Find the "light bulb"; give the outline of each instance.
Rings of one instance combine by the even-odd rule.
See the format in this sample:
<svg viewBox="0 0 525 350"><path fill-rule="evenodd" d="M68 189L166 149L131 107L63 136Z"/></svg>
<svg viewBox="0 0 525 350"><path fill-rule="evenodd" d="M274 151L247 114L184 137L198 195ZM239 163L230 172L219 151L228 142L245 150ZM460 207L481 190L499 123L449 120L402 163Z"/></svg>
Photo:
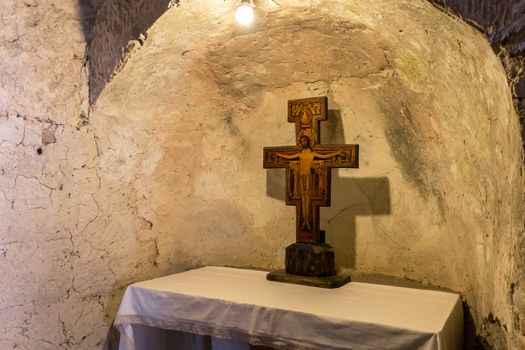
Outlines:
<svg viewBox="0 0 525 350"><path fill-rule="evenodd" d="M254 18L254 12L252 7L249 3L243 2L237 9L235 15L236 20L242 25L244 26L248 26L249 25L253 22Z"/></svg>

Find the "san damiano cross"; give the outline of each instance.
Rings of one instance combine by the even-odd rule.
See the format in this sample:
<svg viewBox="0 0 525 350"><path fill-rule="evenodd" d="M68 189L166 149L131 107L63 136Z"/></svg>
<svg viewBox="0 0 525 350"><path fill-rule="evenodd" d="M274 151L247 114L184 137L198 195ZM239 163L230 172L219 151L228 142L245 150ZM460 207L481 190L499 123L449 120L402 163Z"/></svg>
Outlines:
<svg viewBox="0 0 525 350"><path fill-rule="evenodd" d="M304 284L328 288L335 288L341 286L350 281L350 276L345 274L337 273L335 267L335 255L332 247L325 243L324 231L319 230L319 206L330 206L331 192L331 168L358 168L358 145L322 145L320 139L319 121L327 120L327 97L318 97L288 101L288 122L295 123L296 146L270 147L265 147L263 153L263 168L286 168L286 204L296 206L296 242L286 248L285 269L271 272L267 275L267 279L280 282Z"/></svg>
<svg viewBox="0 0 525 350"><path fill-rule="evenodd" d="M320 145L319 121L327 120L327 97L320 97L288 101L288 121L295 124L297 146L269 147L264 148L263 168L286 168L286 205L296 205L297 216L296 225L296 241L303 243L325 243L319 228L319 206L330 206L331 184L331 168L358 168L358 145Z"/></svg>

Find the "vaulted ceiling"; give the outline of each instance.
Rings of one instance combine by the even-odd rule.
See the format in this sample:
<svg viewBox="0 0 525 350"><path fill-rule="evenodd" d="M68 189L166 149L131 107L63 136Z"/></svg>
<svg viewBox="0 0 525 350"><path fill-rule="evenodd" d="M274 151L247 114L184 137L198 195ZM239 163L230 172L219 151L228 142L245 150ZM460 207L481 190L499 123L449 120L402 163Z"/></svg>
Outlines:
<svg viewBox="0 0 525 350"><path fill-rule="evenodd" d="M91 102L95 102L106 83L118 69L126 54L141 44L145 37L147 29L169 8L173 6L187 6L191 4L183 0L139 0L131 2L124 0L79 0L84 16L84 30L89 47L88 56L90 75L89 79ZM429 0L437 6L450 13L460 17L477 28L484 33L501 59L506 70L513 93L516 106L523 124L525 116L525 0L489 0L485 1L463 0ZM217 1L217 6L232 5Z"/></svg>

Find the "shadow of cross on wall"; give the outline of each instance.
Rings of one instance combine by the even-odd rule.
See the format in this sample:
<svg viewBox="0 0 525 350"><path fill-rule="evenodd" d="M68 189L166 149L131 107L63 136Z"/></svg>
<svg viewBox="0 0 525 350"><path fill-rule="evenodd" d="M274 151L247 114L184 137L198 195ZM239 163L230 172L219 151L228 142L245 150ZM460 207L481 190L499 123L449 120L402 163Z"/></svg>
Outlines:
<svg viewBox="0 0 525 350"><path fill-rule="evenodd" d="M359 169L332 169L332 184L331 207L320 207L320 221L321 229L326 231L326 241L333 246L336 256L336 265L354 268L356 264L356 217L364 216L387 215L391 214L389 181L387 177L373 177L365 178L359 177ZM326 145L333 144L360 143L356 140L345 141L341 115L338 110L328 110L328 120L320 123L321 138ZM285 202L286 178L284 169L272 169L267 172L267 194L271 197ZM360 155L361 166L367 164L366 155ZM359 236L365 238L368 232L359 232ZM364 152L363 145L359 151Z"/></svg>

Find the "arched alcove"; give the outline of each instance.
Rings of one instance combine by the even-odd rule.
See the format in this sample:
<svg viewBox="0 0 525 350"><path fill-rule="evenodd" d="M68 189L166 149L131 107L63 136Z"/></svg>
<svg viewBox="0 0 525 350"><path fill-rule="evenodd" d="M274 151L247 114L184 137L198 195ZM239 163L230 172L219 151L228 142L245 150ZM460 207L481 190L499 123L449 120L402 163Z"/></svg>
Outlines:
<svg viewBox="0 0 525 350"><path fill-rule="evenodd" d="M125 287L130 283L207 264L272 268L282 265L285 247L294 239L294 209L284 205L283 173L262 169L262 147L293 143L293 127L285 121L287 99L324 95L329 97L329 119L322 128L323 141L361 144L361 168L334 172L333 207L322 211L322 224L336 248L339 266L354 273L377 272L461 291L474 323L480 348L524 348L525 321L523 203L523 167L517 123L509 96L523 106L523 0L446 1L454 11L481 24L503 62L512 91L507 86L502 66L478 32L422 1L286 1L257 1L257 25L246 31L232 22L234 1L102 0L57 1L9 0L1 2L0 65L0 329L0 349L103 349L112 344L111 324ZM98 105L90 105L102 91Z"/></svg>
<svg viewBox="0 0 525 350"><path fill-rule="evenodd" d="M335 247L340 267L347 270L387 274L461 291L480 336L497 348L517 346L524 340L519 331L525 316L523 279L523 194L522 153L518 124L504 70L485 39L473 29L424 2L363 1L356 3L329 1L306 7L294 4L278 6L270 4L258 7L258 21L252 29L240 29L231 22L231 5L198 0L190 6L170 9L150 29L147 39L104 90L90 115L100 156L98 204L102 213L86 231L86 252L94 245L104 252L117 287L137 279L209 264L273 268L282 265L285 246L294 240L294 208L284 206L283 174L262 170L262 146L293 144L293 127L286 122L286 100L304 97L328 95L331 121L322 128L325 142L359 143L361 148L361 169L339 170L334 175L333 206L322 211L322 224ZM101 267L93 263L93 274Z"/></svg>
<svg viewBox="0 0 525 350"><path fill-rule="evenodd" d="M181 6L181 2L177 0L126 1L120 0L116 1L78 0L80 8L81 22L87 44L87 56L89 75L90 102L95 103L104 86L121 67L133 50L143 44L148 28L168 9L173 6ZM504 65L515 103L522 125L525 114L525 78L522 68L524 61L524 42L525 22L523 0L493 0L482 2L471 2L464 0L445 1L441 0L428 0L441 9L459 16L484 33ZM525 131L522 127L522 138ZM218 5L212 2L212 6Z"/></svg>

